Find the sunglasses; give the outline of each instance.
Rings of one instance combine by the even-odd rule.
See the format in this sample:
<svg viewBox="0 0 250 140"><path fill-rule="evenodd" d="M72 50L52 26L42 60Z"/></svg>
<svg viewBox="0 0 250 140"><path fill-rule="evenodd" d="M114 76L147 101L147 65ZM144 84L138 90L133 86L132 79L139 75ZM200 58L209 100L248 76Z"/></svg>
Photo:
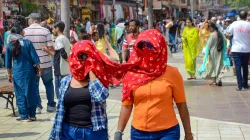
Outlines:
<svg viewBox="0 0 250 140"><path fill-rule="evenodd" d="M138 48L141 49L145 48L149 50L153 50L155 48L152 44L147 41L142 41L138 43Z"/></svg>
<svg viewBox="0 0 250 140"><path fill-rule="evenodd" d="M78 59L80 60L80 62L86 61L88 57L88 55L83 53L81 53L78 55Z"/></svg>

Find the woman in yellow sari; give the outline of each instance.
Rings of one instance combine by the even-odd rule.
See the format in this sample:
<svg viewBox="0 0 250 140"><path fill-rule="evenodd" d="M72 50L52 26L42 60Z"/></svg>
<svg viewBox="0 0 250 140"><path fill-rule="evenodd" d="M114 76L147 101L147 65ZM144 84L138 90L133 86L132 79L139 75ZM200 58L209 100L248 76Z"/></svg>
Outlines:
<svg viewBox="0 0 250 140"><path fill-rule="evenodd" d="M206 46L207 41L211 33L210 34L209 28L209 24L207 20L206 20L203 25L203 29L201 30L199 35L200 37L202 48L204 49Z"/></svg>
<svg viewBox="0 0 250 140"><path fill-rule="evenodd" d="M105 55L109 57L111 60L119 62L119 56L116 52L112 47L111 45L106 38L105 33L104 24L100 23L98 24L97 25L97 30L99 37L100 38L96 41L96 45L97 49Z"/></svg>
<svg viewBox="0 0 250 140"><path fill-rule="evenodd" d="M186 26L183 32L182 36L183 48L184 56L185 66L186 70L190 77L189 76L188 80L196 79L195 75L196 71L196 59L199 54L202 47L201 47L199 35L198 29L195 27L194 27L192 19L191 18L186 20Z"/></svg>

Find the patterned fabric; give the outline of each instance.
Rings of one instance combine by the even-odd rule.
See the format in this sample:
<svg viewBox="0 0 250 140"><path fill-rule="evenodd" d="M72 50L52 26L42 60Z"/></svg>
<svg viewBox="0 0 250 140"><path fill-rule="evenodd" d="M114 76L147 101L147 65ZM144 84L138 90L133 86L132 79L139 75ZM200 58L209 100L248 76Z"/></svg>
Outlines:
<svg viewBox="0 0 250 140"><path fill-rule="evenodd" d="M92 127L93 131L97 131L105 129L107 129L107 124L106 105L106 100L109 94L108 89L104 87L102 83L97 79L95 81L91 82L89 82L89 89L91 97L92 108L91 113L92 118L91 116ZM69 75L65 77L64 77L61 82L61 86L59 90L60 94L60 97L58 103L57 110L53 127L50 135L50 139L55 139L57 140L61 138L62 134L62 127L65 110L64 112L64 96L70 84L72 77L73 76Z"/></svg>
<svg viewBox="0 0 250 140"><path fill-rule="evenodd" d="M91 41L84 40L76 43L72 48L69 60L70 68L72 74L74 78L79 80L83 80L90 71L93 71L101 82L105 87L108 87L111 82L114 86L120 83L115 77L121 77L122 73L118 74L116 70L120 68L120 64L113 62L106 56L99 51L97 49ZM87 56L86 60L83 61L79 60L79 55L83 55L82 54L88 55Z"/></svg>
<svg viewBox="0 0 250 140"><path fill-rule="evenodd" d="M128 64L121 65L123 67L127 65L133 65L133 69L128 69L128 71L125 75L122 81L123 85L123 90L122 88L123 95L122 100L128 99L131 100L131 92L135 89L144 84L149 82L163 74L165 72L167 60L167 48L166 44L167 44L164 38L157 30L153 29L142 32L140 35L139 35L133 47L134 51L132 51ZM118 71L118 73L122 73L120 72Z"/></svg>

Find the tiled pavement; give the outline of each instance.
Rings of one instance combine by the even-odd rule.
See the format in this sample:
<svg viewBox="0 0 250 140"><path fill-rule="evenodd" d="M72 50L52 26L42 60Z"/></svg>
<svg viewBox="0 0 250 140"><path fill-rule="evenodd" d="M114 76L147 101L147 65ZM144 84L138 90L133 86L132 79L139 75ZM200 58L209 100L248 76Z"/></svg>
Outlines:
<svg viewBox="0 0 250 140"><path fill-rule="evenodd" d="M16 117L12 117L12 113L11 110L3 109L5 102L0 98L1 103L0 114L0 139L7 140L15 140L44 140L48 139L52 126L54 117L54 113L48 113L43 111L41 115L37 115L38 121L34 122L16 122ZM192 131L195 137L195 140L250 140L250 125L218 121L193 117L191 117L191 121ZM120 101L108 100L107 104L107 108L109 129L109 133L111 140L113 139L114 133L116 129L121 105ZM124 140L129 140L130 134L130 130L131 118L127 126L125 131L125 135L123 136ZM181 139L184 139L183 127L180 123L181 127ZM177 115L179 122L181 122L178 115Z"/></svg>
<svg viewBox="0 0 250 140"><path fill-rule="evenodd" d="M201 78L197 76L198 80L192 81L185 81L185 87L189 110L191 117L192 130L196 139L205 140L250 140L250 91L246 91L236 92L235 88L236 84L236 78L231 76L233 72L228 72L223 80L223 87L214 87L208 86L209 82L201 80ZM0 99L0 139L40 139L47 139L52 125L54 114L50 114L45 112L41 115L38 115L38 121L33 123L24 123L16 122L15 118L11 116L11 110L4 109L4 100ZM112 100L120 100L121 94L120 88L110 89L110 95L108 103L109 131L112 140L113 133L116 129L120 106L120 102L114 101ZM182 53L173 54L173 58L169 60L169 64L178 67L184 79L188 78L184 68ZM124 138L129 140L129 125L128 125L125 132ZM8 84L6 80L1 80L0 85ZM201 58L197 58L198 66L201 64ZM0 74L4 76L4 73L0 69ZM42 94L43 99L47 98ZM235 122L237 123L230 123Z"/></svg>

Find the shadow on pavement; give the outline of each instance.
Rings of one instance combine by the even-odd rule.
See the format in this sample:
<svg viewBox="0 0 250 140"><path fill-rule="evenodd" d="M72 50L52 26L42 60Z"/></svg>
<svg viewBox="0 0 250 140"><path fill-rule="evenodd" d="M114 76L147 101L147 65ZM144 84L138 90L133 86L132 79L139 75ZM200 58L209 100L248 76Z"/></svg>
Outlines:
<svg viewBox="0 0 250 140"><path fill-rule="evenodd" d="M108 120L114 119L119 117L117 116L108 116Z"/></svg>
<svg viewBox="0 0 250 140"><path fill-rule="evenodd" d="M9 138L20 137L29 136L38 135L41 133L33 132L27 132L23 133L5 133L0 135L0 138Z"/></svg>

